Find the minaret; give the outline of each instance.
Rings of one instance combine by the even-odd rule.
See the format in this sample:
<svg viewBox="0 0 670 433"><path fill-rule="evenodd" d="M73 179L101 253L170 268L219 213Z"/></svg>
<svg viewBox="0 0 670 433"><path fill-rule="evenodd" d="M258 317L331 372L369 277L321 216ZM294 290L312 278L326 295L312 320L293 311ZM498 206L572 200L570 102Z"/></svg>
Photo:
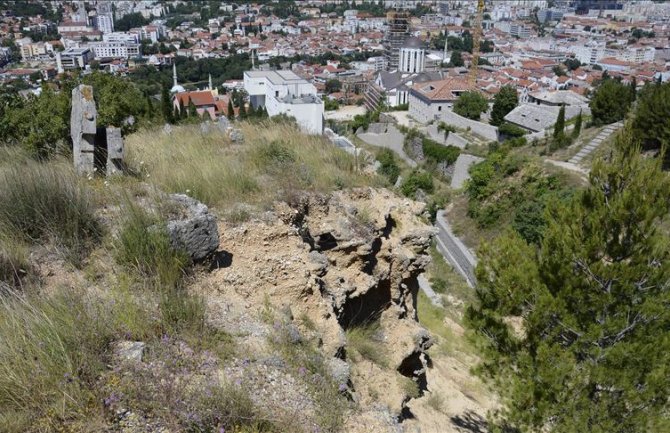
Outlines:
<svg viewBox="0 0 670 433"><path fill-rule="evenodd" d="M208 89L210 90L213 90L213 86L211 74L209 74L208 81L208 87L209 85Z"/></svg>
<svg viewBox="0 0 670 433"><path fill-rule="evenodd" d="M173 64L173 87L177 87L178 85L177 81L177 77L176 64Z"/></svg>

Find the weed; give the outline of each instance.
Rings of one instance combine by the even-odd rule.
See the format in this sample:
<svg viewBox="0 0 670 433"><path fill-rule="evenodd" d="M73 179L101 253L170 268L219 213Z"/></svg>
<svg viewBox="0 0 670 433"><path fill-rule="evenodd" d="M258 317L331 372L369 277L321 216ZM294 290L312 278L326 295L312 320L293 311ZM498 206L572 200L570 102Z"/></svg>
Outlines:
<svg viewBox="0 0 670 433"><path fill-rule="evenodd" d="M442 412L445 404L445 400L442 394L437 392L430 392L429 396L426 399L426 404L431 408L437 412Z"/></svg>
<svg viewBox="0 0 670 433"><path fill-rule="evenodd" d="M362 357L382 367L388 367L389 362L385 353L383 345L377 340L380 327L378 321L366 324L349 328L346 332L348 347L354 350Z"/></svg>
<svg viewBox="0 0 670 433"><path fill-rule="evenodd" d="M418 383L410 378L403 376L398 377L399 384L402 390L407 397L411 399L418 398L420 395L420 389Z"/></svg>

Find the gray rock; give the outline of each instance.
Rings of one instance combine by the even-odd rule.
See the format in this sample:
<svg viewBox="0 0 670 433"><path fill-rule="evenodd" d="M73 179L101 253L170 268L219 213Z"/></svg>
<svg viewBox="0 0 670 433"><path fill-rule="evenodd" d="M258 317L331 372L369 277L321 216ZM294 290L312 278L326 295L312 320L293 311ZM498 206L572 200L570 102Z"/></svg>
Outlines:
<svg viewBox="0 0 670 433"><path fill-rule="evenodd" d="M351 369L348 363L338 358L331 358L325 361L326 366L331 376L338 384L343 385L347 385L350 380Z"/></svg>
<svg viewBox="0 0 670 433"><path fill-rule="evenodd" d="M233 128L229 133L229 136L231 140L235 143L243 143L244 141L244 136L241 130L237 128Z"/></svg>
<svg viewBox="0 0 670 433"><path fill-rule="evenodd" d="M119 359L123 361L140 362L142 361L143 353L146 345L144 342L136 341L119 341L114 344L114 355Z"/></svg>
<svg viewBox="0 0 670 433"><path fill-rule="evenodd" d="M394 185L395 188L399 188L402 184L403 180L402 176L398 176L398 177Z"/></svg>
<svg viewBox="0 0 670 433"><path fill-rule="evenodd" d="M167 135L170 135L172 132L172 125L171 125L168 123L166 123L163 128L163 133Z"/></svg>
<svg viewBox="0 0 670 433"><path fill-rule="evenodd" d="M289 324L286 329L289 342L293 344L297 344L301 342L302 341L302 337L299 330L298 329L295 325L291 324Z"/></svg>
<svg viewBox="0 0 670 433"><path fill-rule="evenodd" d="M171 194L170 199L173 203L177 204L181 212L175 215L168 220L167 227L173 248L184 250L194 261L202 260L216 251L219 245L219 238L218 229L215 216L211 214L206 206L200 202L183 194Z"/></svg>
<svg viewBox="0 0 670 433"><path fill-rule="evenodd" d="M210 127L209 129L209 124L208 122L204 122L200 124L200 130L202 134L206 134L209 133Z"/></svg>
<svg viewBox="0 0 670 433"><path fill-rule="evenodd" d="M219 118L217 122L217 126L222 133L226 133L229 127L231 126L228 118L224 116L223 116Z"/></svg>

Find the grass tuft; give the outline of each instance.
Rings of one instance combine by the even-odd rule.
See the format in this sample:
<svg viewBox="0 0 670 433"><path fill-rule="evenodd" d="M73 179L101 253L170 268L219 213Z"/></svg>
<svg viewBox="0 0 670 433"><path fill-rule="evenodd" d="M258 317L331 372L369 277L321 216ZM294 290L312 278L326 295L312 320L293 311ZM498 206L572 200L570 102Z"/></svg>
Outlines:
<svg viewBox="0 0 670 433"><path fill-rule="evenodd" d="M382 367L388 367L389 363L382 344L377 340L380 329L378 321L363 325L349 328L346 332L348 348L352 349L362 357Z"/></svg>
<svg viewBox="0 0 670 433"><path fill-rule="evenodd" d="M0 231L17 236L28 242L40 242L50 240L64 248L67 258L78 265L93 242L99 240L102 228L94 214L94 206L91 194L70 168L58 163L47 163L27 162L0 168Z"/></svg>

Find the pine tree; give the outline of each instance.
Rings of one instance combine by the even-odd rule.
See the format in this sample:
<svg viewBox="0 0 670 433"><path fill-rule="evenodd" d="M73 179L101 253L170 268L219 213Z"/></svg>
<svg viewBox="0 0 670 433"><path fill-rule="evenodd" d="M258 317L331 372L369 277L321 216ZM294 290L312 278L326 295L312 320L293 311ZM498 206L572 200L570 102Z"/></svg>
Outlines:
<svg viewBox="0 0 670 433"><path fill-rule="evenodd" d="M175 122L174 109L170 96L169 92L168 87L164 85L161 92L161 108L164 119L165 122L171 124Z"/></svg>
<svg viewBox="0 0 670 433"><path fill-rule="evenodd" d="M631 80L630 86L631 94L631 101L635 101L635 100L637 96L637 83L636 78L634 75Z"/></svg>
<svg viewBox="0 0 670 433"><path fill-rule="evenodd" d="M553 136L555 139L560 137L563 134L565 126L565 106L561 105L556 122L554 126L554 129Z"/></svg>
<svg viewBox="0 0 670 433"><path fill-rule="evenodd" d="M227 108L227 115L228 119L233 120L234 120L235 115L234 112L234 108L232 102L232 98L229 98Z"/></svg>
<svg viewBox="0 0 670 433"><path fill-rule="evenodd" d="M511 232L482 248L476 273L478 281L477 303L467 311L468 323L482 336L484 362L477 370L484 376L494 379L503 400L502 416L507 423L524 431L544 431L549 426L552 433L610 433L668 431L667 407L670 396L670 337L670 293L666 287L670 278L670 238L664 228L670 209L670 177L662 171L660 158L643 158L630 130L624 130L617 137L610 160L595 160L590 175L590 185L565 202L553 202L547 210L547 226L540 248L536 250Z"/></svg>
<svg viewBox="0 0 670 433"><path fill-rule="evenodd" d="M576 118L573 131L572 134L573 139L574 139L578 138L581 131L582 125L582 112L581 110Z"/></svg>

